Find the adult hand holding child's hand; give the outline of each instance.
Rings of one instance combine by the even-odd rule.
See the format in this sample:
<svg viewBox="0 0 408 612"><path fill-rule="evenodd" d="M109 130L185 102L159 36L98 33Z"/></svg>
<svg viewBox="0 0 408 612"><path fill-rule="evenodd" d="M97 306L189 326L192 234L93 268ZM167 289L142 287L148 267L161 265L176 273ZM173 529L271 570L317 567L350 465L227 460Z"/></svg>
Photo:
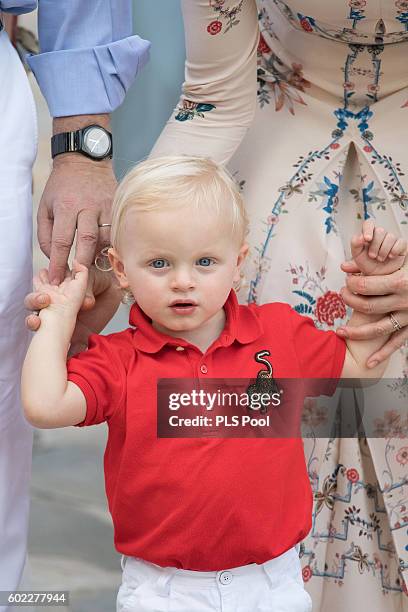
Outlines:
<svg viewBox="0 0 408 612"><path fill-rule="evenodd" d="M93 333L98 333L104 329L117 310L121 300L120 288L112 274L98 270L94 265L89 269L87 286L83 302L77 316L76 324L71 341L69 356L75 355L87 348L89 336ZM31 293L26 296L24 303L26 308L32 311L40 311L50 305L50 295L43 289ZM26 319L26 325L32 331L36 331L40 328L41 322L39 314L32 312ZM66 274L72 274L68 268Z"/></svg>
<svg viewBox="0 0 408 612"><path fill-rule="evenodd" d="M46 293L49 298L49 303L47 307L41 311L39 317L45 316L49 313L60 313L64 316L76 316L82 305L84 300L87 287L88 271L87 267L74 260L72 272L67 271L64 279L59 285L51 284L47 269L40 270L39 274L33 278L33 284L35 291L42 294Z"/></svg>
<svg viewBox="0 0 408 612"><path fill-rule="evenodd" d="M346 287L342 288L341 295L345 303L357 311L368 314L378 315L384 313L384 318L374 323L354 327L348 326L341 327L336 330L339 335L352 339L359 340L374 338L380 335L392 334L389 340L381 349L370 356L369 360L383 361L408 340L408 271L407 244L406 240L387 233L381 228L375 228L373 221L368 220L363 223L362 234L352 239L352 260L345 262L341 265L342 270L347 272ZM393 318L397 320L402 329L396 331L389 313L393 313Z"/></svg>

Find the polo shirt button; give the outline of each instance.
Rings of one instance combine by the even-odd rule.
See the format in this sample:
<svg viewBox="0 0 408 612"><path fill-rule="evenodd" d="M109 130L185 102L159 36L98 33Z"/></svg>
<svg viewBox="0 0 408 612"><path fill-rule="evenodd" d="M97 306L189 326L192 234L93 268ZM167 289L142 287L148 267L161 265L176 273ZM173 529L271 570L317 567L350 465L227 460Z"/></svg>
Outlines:
<svg viewBox="0 0 408 612"><path fill-rule="evenodd" d="M219 574L219 582L224 585L227 585L231 583L233 578L233 575L228 571L224 571Z"/></svg>
<svg viewBox="0 0 408 612"><path fill-rule="evenodd" d="M201 365L200 370L203 374L206 374L208 371L208 367L207 369L206 365L202 364L204 365Z"/></svg>
<svg viewBox="0 0 408 612"><path fill-rule="evenodd" d="M186 349L182 346L177 346L176 349L176 351L183 351Z"/></svg>

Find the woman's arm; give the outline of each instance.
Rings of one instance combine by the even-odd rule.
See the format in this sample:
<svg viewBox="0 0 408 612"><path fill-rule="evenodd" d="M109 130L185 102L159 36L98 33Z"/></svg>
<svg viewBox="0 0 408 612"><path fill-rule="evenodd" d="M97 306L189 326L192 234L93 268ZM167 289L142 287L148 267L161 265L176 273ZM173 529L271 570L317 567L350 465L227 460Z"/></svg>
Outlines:
<svg viewBox="0 0 408 612"><path fill-rule="evenodd" d="M67 277L60 286L53 286L48 283L47 273L44 269L41 273L41 282L36 282L36 289L47 292L51 299L51 304L40 312L41 327L32 339L23 366L21 386L22 401L26 418L35 427L50 428L74 425L84 420L86 413L86 404L85 397L77 386L67 380L66 360L72 334L75 326L77 313L83 301L87 283L87 267L75 264L73 278Z"/></svg>
<svg viewBox="0 0 408 612"><path fill-rule="evenodd" d="M227 163L241 142L253 118L256 102L256 66L259 34L256 1L252 0L221 1L217 0L182 0L182 6L185 31L186 49L185 80L180 101L152 150L151 155L184 154L208 156L221 163Z"/></svg>

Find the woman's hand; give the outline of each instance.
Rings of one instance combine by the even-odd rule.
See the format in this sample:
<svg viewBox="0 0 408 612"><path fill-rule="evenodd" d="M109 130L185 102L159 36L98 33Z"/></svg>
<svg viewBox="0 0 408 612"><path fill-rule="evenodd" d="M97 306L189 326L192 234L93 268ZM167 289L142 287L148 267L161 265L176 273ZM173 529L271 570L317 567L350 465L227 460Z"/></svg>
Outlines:
<svg viewBox="0 0 408 612"><path fill-rule="evenodd" d="M341 337L347 337L351 339L362 340L384 335L392 334L389 340L384 344L382 348L371 355L367 361L382 362L407 342L408 338L408 258L399 270L389 274L369 276L360 275L360 270L353 260L345 262L341 265L342 270L347 273L346 286L342 288L341 295L345 303L359 312L374 314L385 314L384 318L375 323L354 327L343 326L336 330ZM396 332L389 314L391 312L403 329Z"/></svg>
<svg viewBox="0 0 408 612"><path fill-rule="evenodd" d="M121 292L114 276L108 272L103 272L92 266L89 270L87 287L82 304L77 316L76 326L71 341L69 356L76 354L87 348L89 336L93 333L99 333L115 314L121 301ZM37 331L42 323L37 312L50 305L50 295L44 291L36 291L27 295L24 301L26 309L33 311L26 319L26 326L32 331Z"/></svg>

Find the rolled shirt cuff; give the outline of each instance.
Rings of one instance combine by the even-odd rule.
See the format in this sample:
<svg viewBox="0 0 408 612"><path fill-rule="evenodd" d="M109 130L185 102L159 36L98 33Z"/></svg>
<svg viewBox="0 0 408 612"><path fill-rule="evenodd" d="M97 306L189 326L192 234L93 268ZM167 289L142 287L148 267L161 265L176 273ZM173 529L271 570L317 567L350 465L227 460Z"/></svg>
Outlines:
<svg viewBox="0 0 408 612"><path fill-rule="evenodd" d="M135 35L124 39L92 48L78 49L71 49L28 55L27 61L35 76L48 105L50 113L53 117L87 114L110 113L122 104L127 91L134 81L139 70L147 63L149 56L150 42Z"/></svg>
<svg viewBox="0 0 408 612"><path fill-rule="evenodd" d="M31 12L37 8L37 0L0 0L0 10L6 13L11 13L15 15L25 14Z"/></svg>

